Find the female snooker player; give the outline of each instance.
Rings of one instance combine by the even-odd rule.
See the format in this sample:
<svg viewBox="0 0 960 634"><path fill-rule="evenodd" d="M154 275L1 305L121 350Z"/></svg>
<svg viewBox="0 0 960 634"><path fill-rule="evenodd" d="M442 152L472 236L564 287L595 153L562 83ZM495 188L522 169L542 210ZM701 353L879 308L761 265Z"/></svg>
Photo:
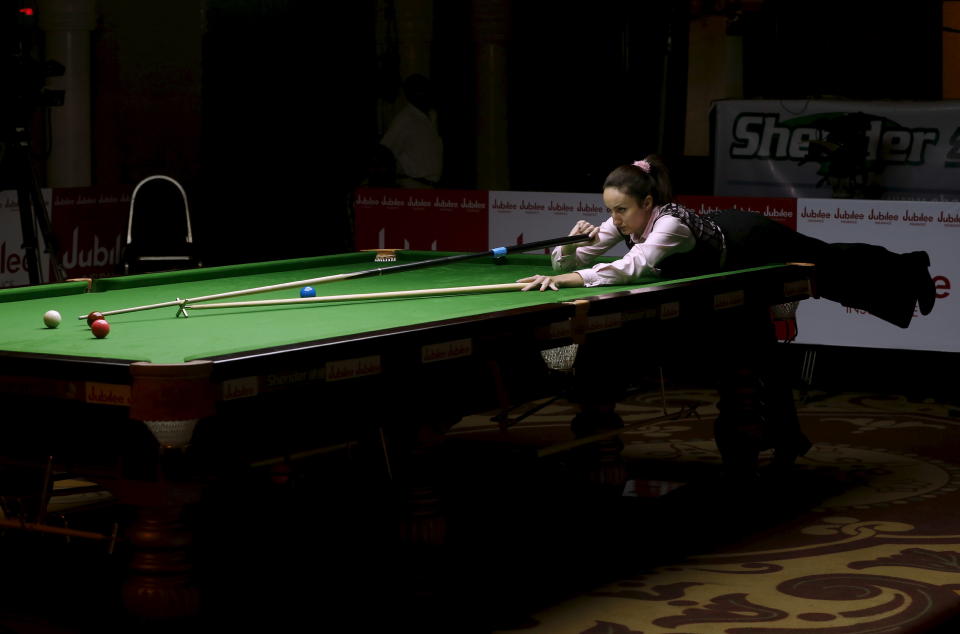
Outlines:
<svg viewBox="0 0 960 634"><path fill-rule="evenodd" d="M528 284L522 290L611 285L634 282L646 278L676 277L787 262L808 262L816 265L817 292L820 296L870 313L902 328L909 326L917 306L924 316L932 311L936 289L929 273L929 254L922 251L898 254L879 246L857 243L827 243L790 229L758 213L729 209L700 215L673 202L669 173L660 159L651 155L640 161L614 168L603 184L603 201L611 216L597 227L581 219L570 234L590 233L592 242L559 246L552 252L554 275L535 275L517 280ZM775 448L775 462L790 464L811 446L800 430L788 381L783 380L770 357L776 339L769 319L759 315L732 333L689 333L692 340L704 337L730 342L725 349L710 348L709 357L728 357L720 363L720 415L715 424L716 441L728 469L752 471L760 449ZM623 240L629 253L613 262L594 264L595 259ZM586 397L585 418L596 417ZM600 407L604 416L611 416L609 403ZM698 349L694 361L703 361Z"/></svg>

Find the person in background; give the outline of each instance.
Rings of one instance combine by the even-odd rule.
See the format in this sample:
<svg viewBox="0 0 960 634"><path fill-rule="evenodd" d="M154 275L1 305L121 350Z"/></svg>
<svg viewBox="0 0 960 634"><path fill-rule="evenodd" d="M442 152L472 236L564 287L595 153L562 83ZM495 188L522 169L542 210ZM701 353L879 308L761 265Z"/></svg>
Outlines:
<svg viewBox="0 0 960 634"><path fill-rule="evenodd" d="M397 114L379 143L391 151L396 161L397 175L397 184L402 187L415 188L432 188L438 185L442 176L443 156L443 145L435 120L433 87L429 79L421 74L412 74L403 82L403 93L407 103Z"/></svg>

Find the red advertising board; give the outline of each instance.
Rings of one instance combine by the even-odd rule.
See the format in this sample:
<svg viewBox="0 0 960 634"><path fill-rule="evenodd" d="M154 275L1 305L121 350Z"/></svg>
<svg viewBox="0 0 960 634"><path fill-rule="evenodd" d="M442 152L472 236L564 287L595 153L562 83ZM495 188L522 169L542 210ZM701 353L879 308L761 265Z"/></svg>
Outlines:
<svg viewBox="0 0 960 634"><path fill-rule="evenodd" d="M794 230L797 230L797 202L795 198L775 197L719 196L697 196L683 195L677 197L677 202L682 205L700 213L725 209L738 209L760 213Z"/></svg>
<svg viewBox="0 0 960 634"><path fill-rule="evenodd" d="M130 202L131 188L126 186L109 188L54 188L51 215L52 231L58 243L61 264L67 277L100 277L116 275L122 272L121 263L122 249L125 243L125 234Z"/></svg>
<svg viewBox="0 0 960 634"><path fill-rule="evenodd" d="M372 189L362 188L357 190L354 203L355 217L355 245L357 249L391 248L421 250L456 251L482 251L487 249L488 227L488 192L467 190L397 189Z"/></svg>

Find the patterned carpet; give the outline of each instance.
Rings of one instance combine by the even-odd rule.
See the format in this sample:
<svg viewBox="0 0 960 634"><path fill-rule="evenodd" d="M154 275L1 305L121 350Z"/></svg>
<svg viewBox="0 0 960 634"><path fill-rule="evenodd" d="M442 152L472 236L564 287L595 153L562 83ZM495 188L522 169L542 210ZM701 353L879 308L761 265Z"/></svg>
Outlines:
<svg viewBox="0 0 960 634"><path fill-rule="evenodd" d="M209 513L217 521L243 520L198 551L215 605L192 630L179 624L168 631L240 631L253 625L274 632L418 631L457 634L527 632L534 634L692 634L960 632L960 560L960 414L953 404L866 393L809 393L800 405L801 422L816 445L792 472L747 483L725 480L711 435L716 393L700 389L674 389L665 393L637 393L617 406L629 430L622 435L627 485L598 484L590 475L590 450L537 455L542 449L572 440L569 423L576 410L565 400L550 402L504 433L487 413L466 418L449 432L442 494L449 523L444 546L407 550L393 547L382 485L348 464L320 464L282 501L273 489L262 489L255 514L245 488ZM66 634L146 631L108 617L116 608L116 570L123 562L94 548L47 539L43 550L18 550L9 533L5 558L23 559L7 574L0 610L1 634Z"/></svg>
<svg viewBox="0 0 960 634"><path fill-rule="evenodd" d="M547 574L527 577L535 583L562 578L531 602L542 604L493 630L559 634L745 633L782 632L866 633L895 632L960 631L945 622L960 612L960 419L952 406L873 394L810 395L800 406L801 422L816 445L787 478L769 475L747 487L722 481L711 429L715 396L710 390L669 391L665 410L675 413L693 404L696 414L635 427L623 435L629 483L619 511L623 526L600 529L562 554L578 572L565 575L548 566ZM506 434L532 446L569 439L567 425L575 410L559 400L526 419ZM626 425L664 415L661 394L641 394L618 405ZM503 436L484 415L465 419L452 433L465 439L494 441ZM582 573L580 588L566 586ZM618 562L604 567L604 559Z"/></svg>

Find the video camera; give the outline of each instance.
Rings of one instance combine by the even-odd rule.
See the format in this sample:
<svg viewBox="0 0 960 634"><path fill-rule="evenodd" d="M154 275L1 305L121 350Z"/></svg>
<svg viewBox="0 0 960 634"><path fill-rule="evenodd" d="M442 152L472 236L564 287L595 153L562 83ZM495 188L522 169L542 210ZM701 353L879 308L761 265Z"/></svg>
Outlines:
<svg viewBox="0 0 960 634"><path fill-rule="evenodd" d="M46 78L63 75L65 71L64 65L52 60L40 62L33 55L41 35L35 3L27 0L0 0L0 90L4 96L0 101L0 189L16 189L21 223L25 266L28 270L31 285L41 283L38 231L43 238L46 252L50 254L55 279L59 281L65 277L57 255L58 250L30 157L31 140L31 124L34 112L41 108L64 105L64 91L46 89Z"/></svg>
<svg viewBox="0 0 960 634"><path fill-rule="evenodd" d="M35 3L9 0L0 0L2 11L0 18L0 48L0 87L6 96L0 103L0 123L6 132L12 125L26 125L31 113L38 108L60 106L64 104L64 91L47 89L44 85L48 77L63 76L65 69L62 64L54 60L39 61L33 56L40 33Z"/></svg>

